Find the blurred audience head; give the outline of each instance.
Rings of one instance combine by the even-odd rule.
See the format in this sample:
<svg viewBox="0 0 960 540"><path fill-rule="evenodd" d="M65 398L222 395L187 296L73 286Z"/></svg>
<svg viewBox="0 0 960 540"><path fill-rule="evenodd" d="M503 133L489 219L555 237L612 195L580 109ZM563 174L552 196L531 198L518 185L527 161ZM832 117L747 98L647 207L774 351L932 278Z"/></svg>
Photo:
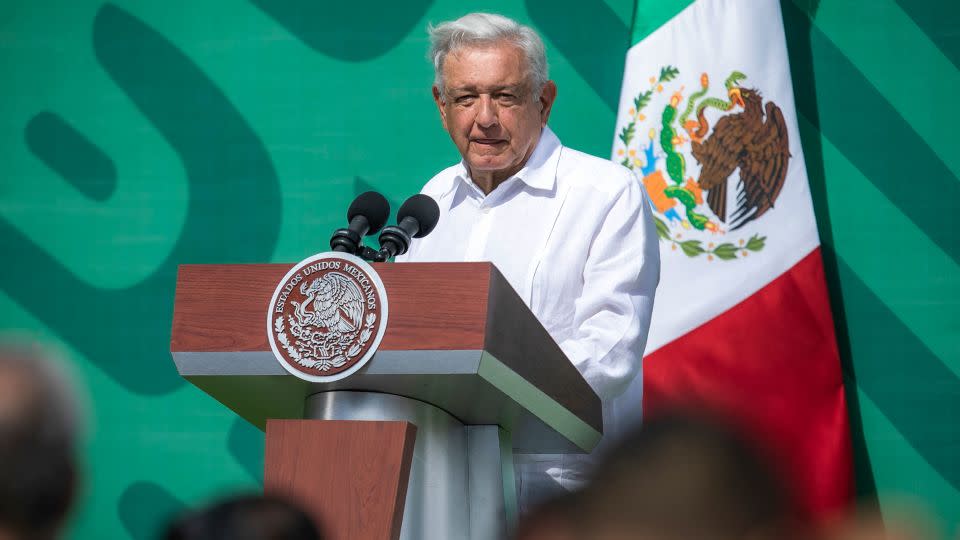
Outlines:
<svg viewBox="0 0 960 540"><path fill-rule="evenodd" d="M591 484L552 510L548 506L545 514L534 513L532 525L521 526L519 532L525 540L548 537L536 535L565 523L569 534L555 538L586 539L694 539L703 540L785 538L796 530L793 507L783 485L758 453L732 431L717 423L690 417L674 416L647 420L640 430L624 439L598 468Z"/></svg>
<svg viewBox="0 0 960 540"><path fill-rule="evenodd" d="M49 355L34 345L1 343L0 348L0 539L45 539L57 537L73 501L77 480L76 453L79 415L76 397L60 367L52 362Z"/></svg>
<svg viewBox="0 0 960 540"><path fill-rule="evenodd" d="M189 513L174 522L165 535L165 540L320 540L322 537L313 521L302 509L283 498L261 495L244 495L227 499L200 510Z"/></svg>

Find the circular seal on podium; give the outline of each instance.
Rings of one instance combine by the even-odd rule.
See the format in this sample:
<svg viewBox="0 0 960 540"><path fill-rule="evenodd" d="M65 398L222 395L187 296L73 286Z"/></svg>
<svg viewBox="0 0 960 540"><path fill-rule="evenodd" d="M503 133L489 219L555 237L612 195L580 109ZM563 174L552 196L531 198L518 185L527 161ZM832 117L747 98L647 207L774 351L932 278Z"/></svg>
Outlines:
<svg viewBox="0 0 960 540"><path fill-rule="evenodd" d="M339 253L321 253L308 258L292 267L275 289L267 314L267 331L271 348L280 364L293 375L312 382L332 382L349 376L364 366L375 353L385 331L388 317L388 300L382 281L372 266L355 256Z"/></svg>

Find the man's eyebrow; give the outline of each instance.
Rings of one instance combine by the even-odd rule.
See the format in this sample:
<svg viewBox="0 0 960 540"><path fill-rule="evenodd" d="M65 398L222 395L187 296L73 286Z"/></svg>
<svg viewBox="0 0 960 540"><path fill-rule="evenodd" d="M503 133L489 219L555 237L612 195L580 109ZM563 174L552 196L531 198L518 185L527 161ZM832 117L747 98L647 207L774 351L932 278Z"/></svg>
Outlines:
<svg viewBox="0 0 960 540"><path fill-rule="evenodd" d="M466 86L455 87L446 89L448 93L494 93L506 91L514 93L518 93L522 91L524 85L503 85L486 88L480 88L474 85L464 85Z"/></svg>

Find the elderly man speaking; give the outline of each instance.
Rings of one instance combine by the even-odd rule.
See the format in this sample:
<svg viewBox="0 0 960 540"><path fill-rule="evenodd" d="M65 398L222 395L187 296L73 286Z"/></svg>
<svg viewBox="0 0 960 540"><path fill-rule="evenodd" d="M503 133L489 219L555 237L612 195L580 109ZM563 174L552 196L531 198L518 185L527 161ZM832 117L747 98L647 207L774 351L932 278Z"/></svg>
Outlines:
<svg viewBox="0 0 960 540"><path fill-rule="evenodd" d="M606 440L625 423L636 420L640 412L639 371L659 275L659 250L645 191L633 172L617 164L565 147L547 125L558 89L549 78L543 42L533 30L499 15L473 13L430 29L430 57L436 69L433 93L443 125L462 156L462 161L440 172L421 190L439 203L441 215L434 233L414 243L401 261L490 261L499 269L603 401ZM549 497L582 486L591 462L589 456L559 455L518 455L515 461L521 511Z"/></svg>

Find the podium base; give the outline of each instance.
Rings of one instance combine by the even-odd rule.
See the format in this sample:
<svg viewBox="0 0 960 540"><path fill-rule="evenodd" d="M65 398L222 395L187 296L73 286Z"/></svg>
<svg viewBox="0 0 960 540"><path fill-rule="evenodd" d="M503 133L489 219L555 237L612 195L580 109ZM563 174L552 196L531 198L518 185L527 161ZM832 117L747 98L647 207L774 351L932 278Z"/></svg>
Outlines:
<svg viewBox="0 0 960 540"><path fill-rule="evenodd" d="M354 538L393 540L399 537L417 427L408 422L336 421L272 419L267 421L265 457L264 493L289 497L298 502L319 523L325 538Z"/></svg>
<svg viewBox="0 0 960 540"><path fill-rule="evenodd" d="M389 394L351 391L331 391L311 395L306 400L304 417L319 420L403 421L416 425L417 430L400 534L400 539L447 540L490 540L504 538L516 522L516 495L510 434L497 426L467 426L440 408L417 400Z"/></svg>

